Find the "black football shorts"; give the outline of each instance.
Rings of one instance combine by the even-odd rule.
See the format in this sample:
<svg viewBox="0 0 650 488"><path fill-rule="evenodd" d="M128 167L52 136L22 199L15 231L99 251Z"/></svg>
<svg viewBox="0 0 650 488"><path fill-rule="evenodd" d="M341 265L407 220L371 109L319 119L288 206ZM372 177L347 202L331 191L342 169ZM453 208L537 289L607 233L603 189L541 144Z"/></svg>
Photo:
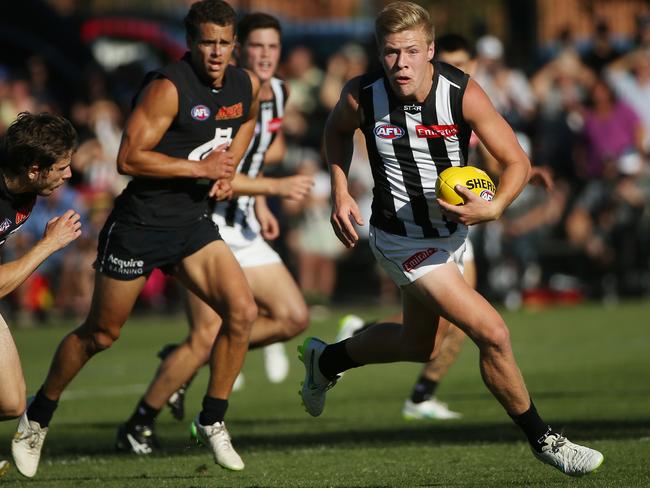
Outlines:
<svg viewBox="0 0 650 488"><path fill-rule="evenodd" d="M97 271L116 280L127 281L148 275L157 267L167 274L172 274L174 267L186 257L196 252L211 242L221 239L217 226L206 216L191 226L166 229L146 227L122 221L109 217L100 233L98 241L98 254L94 266Z"/></svg>

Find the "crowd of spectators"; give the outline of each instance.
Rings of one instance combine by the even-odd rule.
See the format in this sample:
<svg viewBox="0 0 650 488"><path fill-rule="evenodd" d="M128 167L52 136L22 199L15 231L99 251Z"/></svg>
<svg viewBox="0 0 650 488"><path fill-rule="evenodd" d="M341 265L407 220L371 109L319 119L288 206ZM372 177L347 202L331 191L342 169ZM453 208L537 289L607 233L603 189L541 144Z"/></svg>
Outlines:
<svg viewBox="0 0 650 488"><path fill-rule="evenodd" d="M598 23L591 40L576 43L567 31L538 57L538 66L525 72L508 62L502 41L491 35L477 39L472 74L513 129L535 165L548 167L556 185L551 192L529 185L499 221L476 227L471 234L477 251L481 291L514 307L596 298L611 302L621 296L650 295L650 170L650 20L639 22L638 36L622 45L614 43L605 22ZM3 306L27 314L26 321L54 313L81 317L89 307L97 234L117 196L128 181L116 172L115 159L128 106L117 104L105 79L94 70L85 93L72 101L58 100L56 87L48 82L48 66L39 56L32 56L19 71L0 66L0 135L19 112L57 111L69 117L79 133L79 148L73 159L73 179L52 198L39 200L32 217L21 231L4 246L5 257L22 253L39 237L48 219L70 207L77 210L83 218L83 237L48 260ZM280 72L291 88L283 124L288 150L283 161L269 170L269 174L310 173L316 180L310 198L299 205L277 200L270 203L282 222L283 237L276 243L311 303L364 299L389 303L396 300L397 290L375 265L365 242L353 251L346 250L336 239L329 225L329 180L320 149L323 124L346 81L375 65L374 55L356 43L346 44L321 63L307 46L294 46L285 53ZM357 139L349 184L368 222L372 183L362 138ZM180 307L173 281L156 272L150 279L140 302L144 308ZM470 163L484 167L498 181L498 170L490 154L479 146Z"/></svg>

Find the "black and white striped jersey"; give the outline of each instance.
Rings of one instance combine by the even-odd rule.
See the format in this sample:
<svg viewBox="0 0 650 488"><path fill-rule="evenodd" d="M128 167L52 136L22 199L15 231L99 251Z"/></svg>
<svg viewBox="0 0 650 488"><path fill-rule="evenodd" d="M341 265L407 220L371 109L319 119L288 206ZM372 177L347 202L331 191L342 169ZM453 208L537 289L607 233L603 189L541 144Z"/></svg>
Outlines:
<svg viewBox="0 0 650 488"><path fill-rule="evenodd" d="M383 71L365 75L361 78L359 95L361 128L365 136L374 182L371 224L380 229L393 234L417 238L448 237L460 226L444 219L435 200L435 185L438 174L448 167L466 165L471 128L464 119L462 112L462 99L470 76L455 67L435 61L432 89L422 104L400 101L391 89Z"/></svg>
<svg viewBox="0 0 650 488"><path fill-rule="evenodd" d="M270 80L273 95L273 99L260 101L260 107L255 129L255 133L243 158L237 168L237 173L245 174L251 178L257 177L262 169L266 152L277 136L281 128L287 92L283 81L275 77ZM214 207L213 219L220 226L226 225L233 227L248 227L256 232L259 232L259 225L254 213L255 196L240 196L224 202L218 202Z"/></svg>

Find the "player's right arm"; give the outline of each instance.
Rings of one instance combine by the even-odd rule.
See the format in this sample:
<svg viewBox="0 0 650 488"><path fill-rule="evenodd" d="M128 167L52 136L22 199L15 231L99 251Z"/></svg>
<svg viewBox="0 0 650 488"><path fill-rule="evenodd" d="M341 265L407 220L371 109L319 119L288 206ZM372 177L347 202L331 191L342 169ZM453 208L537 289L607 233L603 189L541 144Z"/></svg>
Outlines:
<svg viewBox="0 0 650 488"><path fill-rule="evenodd" d="M234 160L225 145L219 146L207 157L200 161L194 161L171 157L153 150L158 144L178 113L178 93L175 85L169 79L161 78L153 81L146 86L126 124L117 159L117 165L119 173L134 176L160 178L170 178L179 177L216 179L233 177L234 169Z"/></svg>
<svg viewBox="0 0 650 488"><path fill-rule="evenodd" d="M23 256L13 261L0 265L0 299L10 293L26 280L47 257L66 246L81 235L80 215L69 209L66 213L49 221L46 227L43 238L39 241Z"/></svg>
<svg viewBox="0 0 650 488"><path fill-rule="evenodd" d="M359 239L353 224L352 219L359 225L364 225L358 206L348 191L348 174L353 152L353 139L354 133L360 126L359 113L359 84L360 78L357 77L347 82L343 89L339 100L326 121L324 138L326 159L330 170L332 207L331 223L337 236L346 247L350 248L355 246Z"/></svg>

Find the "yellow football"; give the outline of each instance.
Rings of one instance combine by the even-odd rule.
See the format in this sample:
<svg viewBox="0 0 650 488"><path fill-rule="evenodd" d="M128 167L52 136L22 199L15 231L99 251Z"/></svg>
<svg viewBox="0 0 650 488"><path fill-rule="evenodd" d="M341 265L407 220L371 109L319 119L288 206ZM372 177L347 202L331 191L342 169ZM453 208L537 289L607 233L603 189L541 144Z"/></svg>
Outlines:
<svg viewBox="0 0 650 488"><path fill-rule="evenodd" d="M454 205L465 204L464 197L456 192L454 189L456 185L460 185L464 186L485 200L490 201L493 199L496 189L495 185L487 174L482 170L473 166L466 166L462 167L449 167L439 174L436 183L436 196L448 203Z"/></svg>

